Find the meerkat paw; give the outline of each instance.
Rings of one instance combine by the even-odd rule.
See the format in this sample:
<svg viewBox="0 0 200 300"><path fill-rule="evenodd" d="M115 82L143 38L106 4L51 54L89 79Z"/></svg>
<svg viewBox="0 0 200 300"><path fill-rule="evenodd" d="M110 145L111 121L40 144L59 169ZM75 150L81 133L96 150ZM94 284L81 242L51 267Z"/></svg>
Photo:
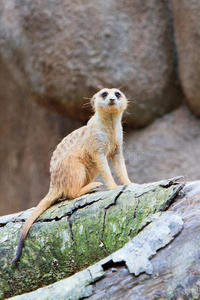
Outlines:
<svg viewBox="0 0 200 300"><path fill-rule="evenodd" d="M104 183L98 182L93 182L91 183L90 184L91 191L90 189L91 193L92 192L98 188L104 185L102 184Z"/></svg>
<svg viewBox="0 0 200 300"><path fill-rule="evenodd" d="M118 184L114 185L108 188L111 190L113 190L123 186L124 185L116 185Z"/></svg>
<svg viewBox="0 0 200 300"><path fill-rule="evenodd" d="M92 182L91 184L92 184L96 185L96 187L103 186L103 183L101 182Z"/></svg>
<svg viewBox="0 0 200 300"><path fill-rule="evenodd" d="M77 193L75 198L79 197L85 194L93 192L99 187L103 185L101 182L92 182L82 188L78 193Z"/></svg>

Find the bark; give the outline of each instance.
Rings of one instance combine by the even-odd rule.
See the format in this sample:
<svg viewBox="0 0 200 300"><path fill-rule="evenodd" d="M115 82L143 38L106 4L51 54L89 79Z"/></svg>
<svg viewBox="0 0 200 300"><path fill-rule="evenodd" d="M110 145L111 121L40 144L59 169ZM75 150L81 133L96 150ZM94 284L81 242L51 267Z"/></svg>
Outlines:
<svg viewBox="0 0 200 300"><path fill-rule="evenodd" d="M164 300L200 300L200 211L200 181L187 183L170 208L168 209L182 217L183 223L183 229L173 242L159 251L151 260L153 271L151 275L144 273L139 276L131 275L124 266L114 266L110 264L105 272L104 278L93 285L90 300L105 299L117 299L151 300L155 299ZM112 272L112 267L116 267L116 272Z"/></svg>
<svg viewBox="0 0 200 300"><path fill-rule="evenodd" d="M141 231L149 223L153 224L151 215L159 211L165 210L172 202L182 188L184 184L177 183L175 179L149 184L126 186L121 187L113 191L93 193L71 201L64 201L55 205L46 211L35 223L32 227L27 237L20 262L11 267L11 261L14 255L23 223L32 210L0 218L0 266L1 270L0 281L0 299L32 291L38 288L67 277L94 264L122 247ZM181 230L181 221L177 220L179 225L174 225L175 231L171 230L171 238L168 237L169 233L166 228L161 231L161 236L155 239L154 246L145 258L146 265L142 263L138 265L136 273L145 272L149 274L153 272L148 259L155 254L156 250L168 243ZM129 262L129 252L126 251L118 255L126 262L131 273L136 266L133 262ZM100 263L90 277L93 281L102 276L103 271ZM173 228L173 220L167 226ZM167 238L163 238L164 231ZM120 261L119 257L116 257L116 261ZM81 272L88 273L87 269ZM73 276L81 276L79 273ZM81 277L87 279L86 275ZM166 240L162 244L161 240ZM67 299L65 294L63 299ZM73 286L73 283L67 286Z"/></svg>
<svg viewBox="0 0 200 300"><path fill-rule="evenodd" d="M33 292L12 298L12 300L59 299L88 299L92 300L111 299L117 300L121 299L148 300L158 299L171 300L200 300L200 238L200 217L200 181L187 183L166 212L157 213L147 218L146 221L151 223L145 227L142 231L122 248L94 265L66 279L57 282L49 286L37 290ZM169 243L174 239L173 243ZM160 249L156 254L154 253Z"/></svg>
<svg viewBox="0 0 200 300"><path fill-rule="evenodd" d="M91 296L95 297L92 299L116 299L116 291L120 294L120 289L116 288L116 284L113 280L111 285L109 290L106 284L106 294L104 290L104 298L101 297L102 286L95 291L94 285L93 283L100 279L104 278L106 273L103 271L114 263L125 262L129 272L138 275L143 272L149 274L153 274L153 266L149 260L154 254L155 256L157 250L163 247L173 240L176 235L181 231L183 224L181 217L171 212L159 212L148 218L149 225L144 229L135 237L125 244L125 246L99 262L76 274L66 279L57 282L51 285L36 290L36 291L17 296L9 299L16 300L27 300L25 299L33 300L38 299L42 300L47 299L71 299L76 300ZM113 273L117 271L117 269L112 268ZM112 294L113 290L114 286L115 292Z"/></svg>

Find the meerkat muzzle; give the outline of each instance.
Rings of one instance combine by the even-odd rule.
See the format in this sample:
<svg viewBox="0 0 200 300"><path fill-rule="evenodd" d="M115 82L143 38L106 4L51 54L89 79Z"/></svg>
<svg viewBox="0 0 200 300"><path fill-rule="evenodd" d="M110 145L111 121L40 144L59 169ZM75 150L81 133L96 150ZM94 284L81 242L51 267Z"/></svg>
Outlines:
<svg viewBox="0 0 200 300"><path fill-rule="evenodd" d="M111 98L109 104L110 105L115 105L116 103L115 104L115 99Z"/></svg>

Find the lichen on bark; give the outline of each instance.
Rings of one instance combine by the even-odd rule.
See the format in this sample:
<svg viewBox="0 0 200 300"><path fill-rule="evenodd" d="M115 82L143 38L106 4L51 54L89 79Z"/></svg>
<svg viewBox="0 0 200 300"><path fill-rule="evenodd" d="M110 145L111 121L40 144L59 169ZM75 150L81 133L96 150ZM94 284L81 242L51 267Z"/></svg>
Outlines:
<svg viewBox="0 0 200 300"><path fill-rule="evenodd" d="M120 248L140 231L147 221L145 221L148 216L158 211L165 209L175 197L182 187L182 184L176 183L175 180L165 180L156 183L139 185L126 186L120 187L113 191L92 193L71 201L64 201L57 204L50 208L42 215L38 219L33 225L26 239L20 262L11 267L11 261L14 255L23 223L31 211L0 218L0 266L1 270L0 281L0 299L31 291L69 276L91 265L112 253Z"/></svg>

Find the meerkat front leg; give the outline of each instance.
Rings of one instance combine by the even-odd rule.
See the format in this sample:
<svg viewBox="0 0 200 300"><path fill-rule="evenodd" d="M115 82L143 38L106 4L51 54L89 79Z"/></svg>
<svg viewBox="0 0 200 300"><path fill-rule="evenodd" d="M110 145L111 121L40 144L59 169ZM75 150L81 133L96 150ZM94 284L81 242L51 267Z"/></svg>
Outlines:
<svg viewBox="0 0 200 300"><path fill-rule="evenodd" d="M122 183L128 185L133 184L133 182L131 182L128 176L126 167L122 151L122 149L119 149L119 150L112 158L113 163L118 176Z"/></svg>
<svg viewBox="0 0 200 300"><path fill-rule="evenodd" d="M103 177L103 178L109 189L114 189L118 187L118 186L115 182L111 173L110 167L109 167L107 159L105 155L100 155L95 157L95 161Z"/></svg>

